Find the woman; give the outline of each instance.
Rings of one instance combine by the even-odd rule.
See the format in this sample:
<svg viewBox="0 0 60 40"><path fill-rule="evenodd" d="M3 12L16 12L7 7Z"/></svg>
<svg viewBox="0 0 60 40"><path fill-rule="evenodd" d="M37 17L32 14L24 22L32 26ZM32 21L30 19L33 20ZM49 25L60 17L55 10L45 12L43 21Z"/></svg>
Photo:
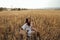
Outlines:
<svg viewBox="0 0 60 40"><path fill-rule="evenodd" d="M31 31L31 27L30 23L31 23L30 19L26 18L26 22L25 23L22 27L22 30L25 30L27 32L28 36L32 36L30 35Z"/></svg>
<svg viewBox="0 0 60 40"><path fill-rule="evenodd" d="M36 34L37 36L38 33L36 29L34 28L33 27L33 21L32 23L30 18L26 18L26 22L25 23L22 27L22 30L25 30L27 33L27 37L29 38L33 35L31 34ZM36 39L37 38L33 39L36 40Z"/></svg>

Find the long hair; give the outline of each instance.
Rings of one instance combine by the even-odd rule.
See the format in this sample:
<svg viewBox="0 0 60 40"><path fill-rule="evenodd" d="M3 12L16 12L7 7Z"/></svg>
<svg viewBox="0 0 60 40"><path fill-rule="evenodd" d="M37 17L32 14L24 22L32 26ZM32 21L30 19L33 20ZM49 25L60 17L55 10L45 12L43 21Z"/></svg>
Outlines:
<svg viewBox="0 0 60 40"><path fill-rule="evenodd" d="M28 18L26 18L25 24L26 22L28 26L30 26L30 22L28 22Z"/></svg>
<svg viewBox="0 0 60 40"><path fill-rule="evenodd" d="M27 17L25 23L28 23L28 19Z"/></svg>

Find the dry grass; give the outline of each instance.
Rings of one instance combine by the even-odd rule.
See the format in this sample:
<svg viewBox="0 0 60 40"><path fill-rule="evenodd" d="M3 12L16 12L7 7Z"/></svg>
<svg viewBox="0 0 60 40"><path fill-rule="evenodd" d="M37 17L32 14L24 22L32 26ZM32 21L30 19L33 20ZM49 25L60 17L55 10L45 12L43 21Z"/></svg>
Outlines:
<svg viewBox="0 0 60 40"><path fill-rule="evenodd" d="M27 17L31 17L31 19L33 22L34 27L40 32L41 40L60 40L60 10L26 10L28 11L24 10L26 11L6 11L0 12L0 40L6 40L4 39L8 40L16 40L14 36L13 37L14 34L18 35L16 36L19 37L19 28L24 24L25 20ZM9 34L9 39L6 39L6 38ZM14 39L12 38L14 37Z"/></svg>

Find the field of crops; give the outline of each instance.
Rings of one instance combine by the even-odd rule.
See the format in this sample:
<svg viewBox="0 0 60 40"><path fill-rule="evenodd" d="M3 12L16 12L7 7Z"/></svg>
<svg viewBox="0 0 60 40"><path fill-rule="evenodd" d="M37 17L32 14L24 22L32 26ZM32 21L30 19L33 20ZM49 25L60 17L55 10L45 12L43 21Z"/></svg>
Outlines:
<svg viewBox="0 0 60 40"><path fill-rule="evenodd" d="M20 11L4 11L0 12L0 40L18 40L16 39L20 40L18 39L19 37L19 30L24 23L25 23L25 19L28 17L32 19L31 20L33 23L33 27L35 27L38 31L40 34L41 40L60 40L60 10L24 10ZM16 34L16 36L13 35ZM17 36L17 39L16 38Z"/></svg>

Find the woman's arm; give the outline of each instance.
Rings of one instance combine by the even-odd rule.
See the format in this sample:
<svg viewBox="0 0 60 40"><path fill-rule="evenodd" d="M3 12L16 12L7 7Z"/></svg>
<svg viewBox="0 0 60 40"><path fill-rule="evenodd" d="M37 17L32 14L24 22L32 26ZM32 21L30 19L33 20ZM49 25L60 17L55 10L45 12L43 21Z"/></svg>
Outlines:
<svg viewBox="0 0 60 40"><path fill-rule="evenodd" d="M37 29L33 27L32 28L33 31L37 31Z"/></svg>

